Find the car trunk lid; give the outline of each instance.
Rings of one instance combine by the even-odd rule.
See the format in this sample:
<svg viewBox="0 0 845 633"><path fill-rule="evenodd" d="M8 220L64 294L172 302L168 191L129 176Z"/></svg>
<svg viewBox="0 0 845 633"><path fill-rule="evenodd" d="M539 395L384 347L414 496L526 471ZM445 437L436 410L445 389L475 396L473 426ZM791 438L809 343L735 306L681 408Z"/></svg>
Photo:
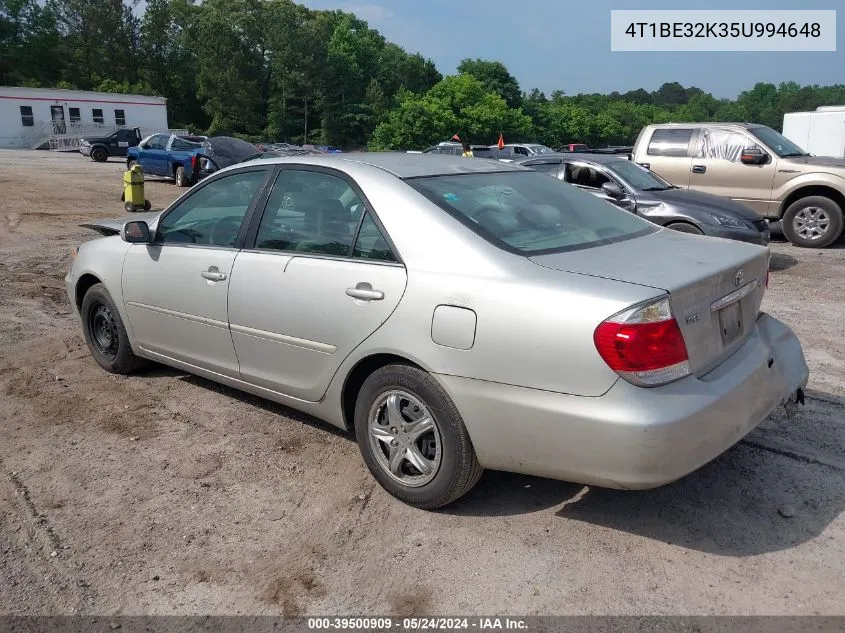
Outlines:
<svg viewBox="0 0 845 633"><path fill-rule="evenodd" d="M587 249L530 257L531 261L547 268L605 278L649 287L667 292L672 310L684 337L692 373L701 376L730 356L747 340L753 330L761 305L769 263L769 250L763 247L715 238L708 238L667 230L662 230L643 237Z"/></svg>

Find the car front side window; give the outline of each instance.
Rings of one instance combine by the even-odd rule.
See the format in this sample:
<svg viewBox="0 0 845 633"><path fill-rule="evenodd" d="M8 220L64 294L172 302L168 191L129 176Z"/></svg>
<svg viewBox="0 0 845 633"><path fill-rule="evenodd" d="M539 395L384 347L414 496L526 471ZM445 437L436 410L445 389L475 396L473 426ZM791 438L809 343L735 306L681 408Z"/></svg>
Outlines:
<svg viewBox="0 0 845 633"><path fill-rule="evenodd" d="M155 244L191 244L220 247L233 247L244 219L255 197L266 177L266 169L235 173L213 180L182 201L163 218L156 230Z"/></svg>

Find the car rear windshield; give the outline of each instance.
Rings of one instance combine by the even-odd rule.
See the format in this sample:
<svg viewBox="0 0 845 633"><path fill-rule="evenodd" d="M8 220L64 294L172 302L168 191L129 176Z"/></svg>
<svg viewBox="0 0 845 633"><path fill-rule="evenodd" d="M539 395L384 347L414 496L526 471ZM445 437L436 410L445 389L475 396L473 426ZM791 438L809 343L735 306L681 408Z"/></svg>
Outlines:
<svg viewBox="0 0 845 633"><path fill-rule="evenodd" d="M413 178L405 180L409 185L488 241L507 251L529 256L589 248L642 236L658 230L656 226L573 186L534 171L476 173Z"/></svg>

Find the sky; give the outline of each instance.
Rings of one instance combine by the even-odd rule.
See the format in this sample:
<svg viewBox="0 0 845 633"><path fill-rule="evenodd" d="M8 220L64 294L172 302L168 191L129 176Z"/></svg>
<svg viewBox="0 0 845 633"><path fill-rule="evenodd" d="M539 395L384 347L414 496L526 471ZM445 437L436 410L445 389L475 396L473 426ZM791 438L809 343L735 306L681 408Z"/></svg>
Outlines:
<svg viewBox="0 0 845 633"><path fill-rule="evenodd" d="M549 94L558 88L568 94L657 89L662 83L676 81L685 86L696 86L720 98L733 98L758 82L778 83L791 80L803 85L845 83L845 21L845 3L839 0L712 0L706 3L677 0L452 0L297 0L312 9L342 9L356 14L392 42L433 60L442 74L452 74L464 57L501 60L526 92L535 87ZM687 9L837 9L837 52L610 52L610 9Z"/></svg>

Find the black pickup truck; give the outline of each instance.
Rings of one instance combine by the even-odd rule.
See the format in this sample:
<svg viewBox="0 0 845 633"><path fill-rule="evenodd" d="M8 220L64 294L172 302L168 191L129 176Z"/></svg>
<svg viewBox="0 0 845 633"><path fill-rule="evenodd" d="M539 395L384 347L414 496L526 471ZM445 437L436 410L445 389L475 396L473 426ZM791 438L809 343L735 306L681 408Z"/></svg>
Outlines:
<svg viewBox="0 0 845 633"><path fill-rule="evenodd" d="M85 137L81 139L80 150L83 155L90 156L95 162L104 162L113 156L122 157L126 156L128 148L138 145L142 137L138 128L131 129L119 129L106 136L98 137Z"/></svg>

